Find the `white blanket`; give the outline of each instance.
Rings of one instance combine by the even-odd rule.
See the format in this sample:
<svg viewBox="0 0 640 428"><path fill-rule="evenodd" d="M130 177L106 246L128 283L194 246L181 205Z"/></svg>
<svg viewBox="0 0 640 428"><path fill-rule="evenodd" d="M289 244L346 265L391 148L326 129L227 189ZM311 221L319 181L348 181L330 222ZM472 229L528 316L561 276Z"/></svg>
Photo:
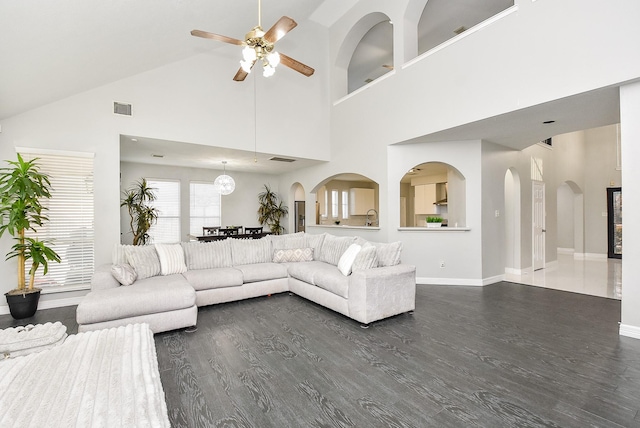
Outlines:
<svg viewBox="0 0 640 428"><path fill-rule="evenodd" d="M43 352L0 361L0 427L170 427L166 405L159 374L153 335L147 324L137 324L105 330L92 331L69 336L63 344Z"/></svg>

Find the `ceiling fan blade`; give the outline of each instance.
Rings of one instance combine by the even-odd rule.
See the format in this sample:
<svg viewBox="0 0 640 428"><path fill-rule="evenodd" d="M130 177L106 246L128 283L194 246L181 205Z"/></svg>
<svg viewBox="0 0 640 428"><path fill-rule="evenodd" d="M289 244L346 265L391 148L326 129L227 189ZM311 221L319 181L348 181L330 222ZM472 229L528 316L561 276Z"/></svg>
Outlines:
<svg viewBox="0 0 640 428"><path fill-rule="evenodd" d="M211 39L231 44L238 45L242 45L243 41L233 38L221 35L200 30L192 30L191 35L204 38Z"/></svg>
<svg viewBox="0 0 640 428"><path fill-rule="evenodd" d="M271 43L275 43L277 41L285 35L290 31L298 25L292 18L286 16L282 16L264 35L264 39Z"/></svg>
<svg viewBox="0 0 640 428"><path fill-rule="evenodd" d="M284 54L280 53L280 63L308 77L314 73L314 69L296 60Z"/></svg>
<svg viewBox="0 0 640 428"><path fill-rule="evenodd" d="M244 81L247 76L249 73L245 71L244 70L241 66L232 80L237 81ZM257 61L254 60L251 66L251 70Z"/></svg>

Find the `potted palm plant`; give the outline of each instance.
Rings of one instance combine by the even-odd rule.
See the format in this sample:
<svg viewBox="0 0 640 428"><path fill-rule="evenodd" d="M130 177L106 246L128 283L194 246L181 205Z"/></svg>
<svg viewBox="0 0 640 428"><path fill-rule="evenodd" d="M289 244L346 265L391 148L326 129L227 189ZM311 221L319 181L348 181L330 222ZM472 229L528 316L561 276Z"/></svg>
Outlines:
<svg viewBox="0 0 640 428"><path fill-rule="evenodd" d="M265 190L258 195L259 204L258 215L258 220L261 225L267 225L272 233L278 235L282 234L285 229L280 223L281 219L288 214L288 207L284 205L277 194L270 189L269 185L265 184Z"/></svg>
<svg viewBox="0 0 640 428"><path fill-rule="evenodd" d="M16 242L6 256L6 260L16 258L18 262L18 286L5 294L11 314L16 320L33 316L36 312L41 290L35 287L35 276L39 267L43 266L43 275L47 274L49 261L61 262L58 254L43 241L36 238L26 237L25 232L30 230L37 233L36 226L41 226L49 220L45 214L47 207L43 206L41 200L50 198L50 182L47 175L39 172L37 158L29 161L24 161L20 154L17 154L17 161L6 161L11 167L0 168L0 237L7 231ZM25 265L30 259L31 265L29 272L29 285L26 284Z"/></svg>
<svg viewBox="0 0 640 428"><path fill-rule="evenodd" d="M148 232L152 225L157 221L158 215L158 210L150 204L157 198L154 192L155 189L148 186L146 179L142 178L131 186L130 188L123 192L123 198L121 202L121 207L126 207L130 218L130 228L133 235L133 245L144 245L148 243L150 236Z"/></svg>

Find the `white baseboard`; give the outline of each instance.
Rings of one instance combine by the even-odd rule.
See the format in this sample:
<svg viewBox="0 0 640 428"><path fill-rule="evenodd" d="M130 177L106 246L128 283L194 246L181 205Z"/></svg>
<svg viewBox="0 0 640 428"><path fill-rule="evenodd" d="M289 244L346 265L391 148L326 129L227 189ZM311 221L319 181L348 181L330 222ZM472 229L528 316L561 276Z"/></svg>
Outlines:
<svg viewBox="0 0 640 428"><path fill-rule="evenodd" d="M560 254L573 254L575 253L575 249L573 248L564 248L558 247L557 249L557 253Z"/></svg>
<svg viewBox="0 0 640 428"><path fill-rule="evenodd" d="M45 300L41 299L38 304L38 310L78 305L84 296L78 296L69 298L57 299ZM6 304L4 305L0 305L0 315L10 314L9 308Z"/></svg>
<svg viewBox="0 0 640 428"><path fill-rule="evenodd" d="M504 275L495 275L497 276L481 279L473 279L451 278L438 278L416 277L416 284L435 285L452 285L475 286L483 286L499 282L504 280Z"/></svg>
<svg viewBox="0 0 640 428"><path fill-rule="evenodd" d="M532 267L528 267L523 269L505 268L505 274L515 275L519 276L528 275L532 273L533 272Z"/></svg>
<svg viewBox="0 0 640 428"><path fill-rule="evenodd" d="M640 327L632 326L630 325L620 324L619 329L619 335L629 337L636 339L640 339Z"/></svg>
<svg viewBox="0 0 640 428"><path fill-rule="evenodd" d="M597 253L574 253L574 259L579 260L607 260L608 256L607 254Z"/></svg>

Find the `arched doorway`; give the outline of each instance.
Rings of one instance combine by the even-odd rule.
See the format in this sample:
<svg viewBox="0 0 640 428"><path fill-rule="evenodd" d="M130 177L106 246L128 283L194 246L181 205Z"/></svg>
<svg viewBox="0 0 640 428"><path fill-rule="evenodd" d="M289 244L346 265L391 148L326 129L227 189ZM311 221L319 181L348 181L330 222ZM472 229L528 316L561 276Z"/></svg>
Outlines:
<svg viewBox="0 0 640 428"><path fill-rule="evenodd" d="M292 201L292 215L290 215L290 229L293 233L300 232L305 232L306 226L306 197L304 189L300 183L296 182L291 186L290 195L290 201Z"/></svg>

